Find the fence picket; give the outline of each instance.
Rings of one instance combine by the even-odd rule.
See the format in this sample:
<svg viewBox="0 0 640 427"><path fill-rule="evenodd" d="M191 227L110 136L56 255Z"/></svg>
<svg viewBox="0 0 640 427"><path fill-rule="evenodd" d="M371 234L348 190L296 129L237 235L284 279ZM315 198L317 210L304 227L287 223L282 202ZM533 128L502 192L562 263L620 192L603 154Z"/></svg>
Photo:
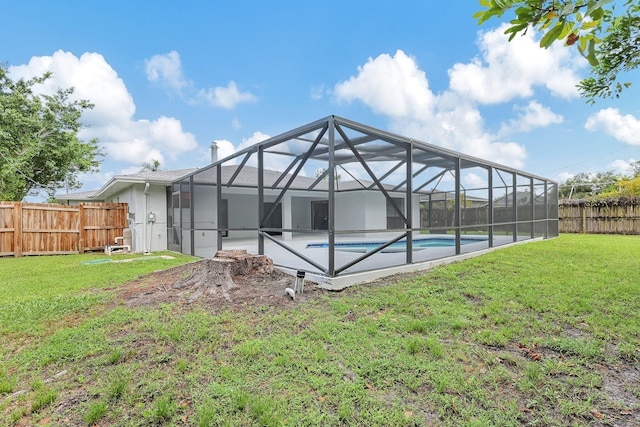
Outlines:
<svg viewBox="0 0 640 427"><path fill-rule="evenodd" d="M124 203L104 203L92 202L74 206L51 204L40 204L20 202L0 202L0 256L12 256L56 254L75 254L93 250L102 250L105 245L114 243L115 237L123 235L123 231L127 226L128 205Z"/></svg>
<svg viewBox="0 0 640 427"><path fill-rule="evenodd" d="M593 204L583 200L561 200L559 206L559 232L565 233L608 234L640 234L640 197L631 199L602 201Z"/></svg>

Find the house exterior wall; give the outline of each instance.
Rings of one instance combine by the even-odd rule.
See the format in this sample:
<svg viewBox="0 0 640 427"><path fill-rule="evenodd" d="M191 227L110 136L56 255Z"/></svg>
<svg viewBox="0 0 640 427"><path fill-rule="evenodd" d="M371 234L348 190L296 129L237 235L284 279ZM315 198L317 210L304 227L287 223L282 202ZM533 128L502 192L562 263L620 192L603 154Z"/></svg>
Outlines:
<svg viewBox="0 0 640 427"><path fill-rule="evenodd" d="M106 199L105 201L114 202L123 202L129 204L130 221L129 226L132 231L133 246L132 250L137 253L162 251L167 249L167 222L166 189L166 185L150 185L148 193L144 195L145 183L136 183ZM155 216L155 223L148 222L148 216L152 211Z"/></svg>
<svg viewBox="0 0 640 427"><path fill-rule="evenodd" d="M217 225L217 210L216 199L217 195L215 186L194 186L192 202L194 210L194 228L199 229L215 229Z"/></svg>
<svg viewBox="0 0 640 427"><path fill-rule="evenodd" d="M387 220L386 199L385 195L378 191L363 191L336 193L336 229L341 230L385 230L387 227ZM412 200L412 228L419 228L420 224L420 218L419 195L413 195ZM404 201L406 195L403 193L392 193L390 197L400 198Z"/></svg>
<svg viewBox="0 0 640 427"><path fill-rule="evenodd" d="M335 193L335 230L353 230L364 229L366 219L364 215L366 211L366 201L364 195L360 192L347 192L339 193Z"/></svg>
<svg viewBox="0 0 640 427"><path fill-rule="evenodd" d="M291 205L292 213L292 228L295 229L307 230L312 228L312 219L311 202L314 201L327 200L316 197L292 197Z"/></svg>

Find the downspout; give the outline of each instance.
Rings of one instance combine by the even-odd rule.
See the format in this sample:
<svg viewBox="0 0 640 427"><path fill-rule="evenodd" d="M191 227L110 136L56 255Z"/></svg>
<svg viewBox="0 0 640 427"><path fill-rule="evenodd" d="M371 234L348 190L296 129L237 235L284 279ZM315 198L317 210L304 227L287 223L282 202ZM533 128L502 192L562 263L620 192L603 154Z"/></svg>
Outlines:
<svg viewBox="0 0 640 427"><path fill-rule="evenodd" d="M148 195L150 187L150 183L146 182L143 194L144 196L144 213L142 218L143 226L143 233L142 239L144 248L143 249L144 254L149 252L147 245L147 226L148 204Z"/></svg>

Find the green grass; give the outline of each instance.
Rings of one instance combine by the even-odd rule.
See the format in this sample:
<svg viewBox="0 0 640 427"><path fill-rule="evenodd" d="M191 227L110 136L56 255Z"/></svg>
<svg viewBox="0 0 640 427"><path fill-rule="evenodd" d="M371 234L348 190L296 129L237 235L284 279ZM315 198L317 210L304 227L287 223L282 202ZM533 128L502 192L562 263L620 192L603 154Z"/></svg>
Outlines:
<svg viewBox="0 0 640 427"><path fill-rule="evenodd" d="M0 259L0 273L11 272L12 284L0 285L0 312L11 306L13 315L0 315L3 346L0 362L0 424L32 425L47 416L55 426L67 418L72 425L264 425L347 425L392 426L430 425L501 426L633 425L639 422L640 386L634 373L640 361L640 280L640 237L563 235L557 239L512 247L401 280L354 287L339 293L328 293L285 310L271 307L217 307L168 305L130 309L114 302L114 286L145 272L168 267L155 260L128 264L128 277L106 264L81 265L88 256ZM46 283L30 278L28 270L49 268ZM42 381L65 369L67 373L44 385ZM9 393L26 389L24 396L8 399Z"/></svg>
<svg viewBox="0 0 640 427"><path fill-rule="evenodd" d="M85 262L106 259L104 254L79 255L9 258L0 259L1 290L0 295L0 333L4 334L13 332L39 336L46 332L53 322L70 321L80 313L85 313L98 304L108 301L113 297L107 290L122 283L153 271L177 265L191 259L181 255L171 254L177 258L167 260L158 258L124 263L81 264ZM138 256L119 256L112 259L135 258L145 258ZM30 321L38 318L38 322Z"/></svg>

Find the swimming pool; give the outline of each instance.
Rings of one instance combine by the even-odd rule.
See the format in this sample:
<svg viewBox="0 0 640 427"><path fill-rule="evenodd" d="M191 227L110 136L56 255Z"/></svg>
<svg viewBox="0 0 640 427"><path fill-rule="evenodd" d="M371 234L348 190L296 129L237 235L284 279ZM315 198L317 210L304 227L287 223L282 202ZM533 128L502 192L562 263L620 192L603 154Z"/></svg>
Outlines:
<svg viewBox="0 0 640 427"><path fill-rule="evenodd" d="M455 246L455 236L443 236L441 237L429 237L413 239L413 251L436 247L451 247ZM372 251L386 243L383 241L368 241L364 242L335 242L335 250L346 252L353 252L364 253ZM383 253L406 252L406 240L403 239L390 245L381 251ZM474 236L472 237L461 237L460 241L462 245L472 243L476 243L486 241L488 237L482 236ZM328 243L310 243L305 248L328 248Z"/></svg>

